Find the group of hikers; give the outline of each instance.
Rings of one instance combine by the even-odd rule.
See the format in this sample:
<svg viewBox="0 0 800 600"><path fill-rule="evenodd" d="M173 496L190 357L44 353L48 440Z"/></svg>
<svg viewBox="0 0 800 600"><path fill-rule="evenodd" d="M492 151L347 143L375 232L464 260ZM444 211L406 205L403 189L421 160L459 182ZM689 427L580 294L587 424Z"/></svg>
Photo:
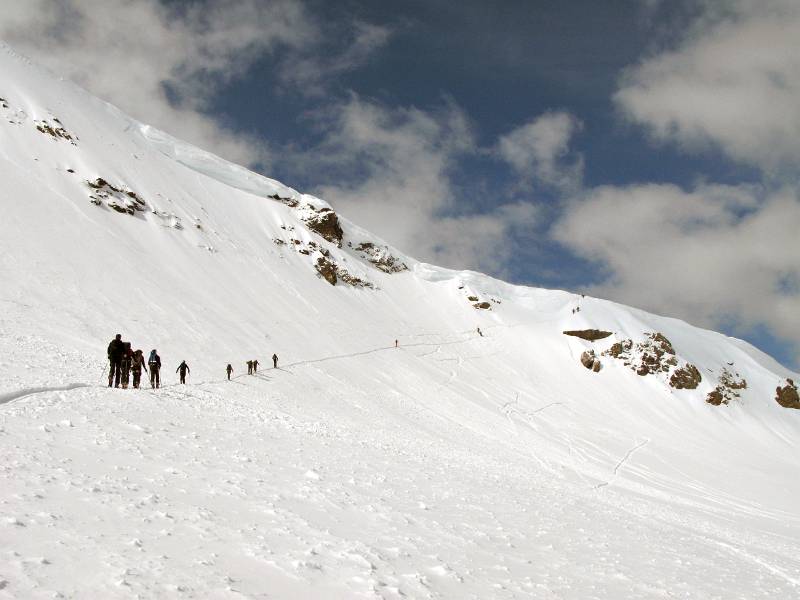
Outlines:
<svg viewBox="0 0 800 600"><path fill-rule="evenodd" d="M108 381L108 387L127 389L131 383L134 389L140 389L142 369L147 373L149 366L150 382L153 389L160 388L160 381L161 359L156 349L152 349L146 362L142 349L133 350L130 342L123 341L120 333L109 343L107 354L109 362ZM184 359L176 369L180 379L180 384L186 384L186 375L191 372L189 366ZM259 364L257 360L247 361L248 374L255 374ZM229 363L226 368L228 380L230 380L233 369ZM272 358L274 368L277 368L278 358L277 354L273 354Z"/></svg>
<svg viewBox="0 0 800 600"><path fill-rule="evenodd" d="M248 375L253 375L257 374L257 370L260 363L257 359L246 361ZM228 363L226 370L228 380L231 380L231 375L233 371L233 367ZM273 368L277 368L278 358L277 354L273 354L272 357L273 364Z"/></svg>
<svg viewBox="0 0 800 600"><path fill-rule="evenodd" d="M108 387L117 387L128 388L132 375L132 387L136 389L140 387L142 369L147 373L149 365L150 382L153 389L160 388L160 381L161 359L156 349L151 350L145 367L144 355L142 349L132 350L131 343L122 341L120 333L110 343L107 351L109 362ZM186 374L191 372L188 365L184 359L176 369L180 377L180 384L186 384ZM248 375L256 375L259 363L257 359L246 361ZM232 364L228 364L226 368L227 379L230 380L233 372ZM277 368L278 360L277 354L272 354L273 368ZM477 333L483 338L483 333L478 326ZM396 338L394 346L399 348L399 342ZM573 309L573 313L580 308Z"/></svg>
<svg viewBox="0 0 800 600"><path fill-rule="evenodd" d="M148 373L148 369L145 365L144 355L141 349L133 350L130 342L122 341L121 334L117 334L108 347L107 353L109 361L108 382L108 387L117 387L128 388L132 375L132 387L138 389L140 386L142 370ZM155 348L150 353L147 363L149 370L151 385L154 389L160 387L160 379L161 359ZM181 382L185 383L185 373L189 369L184 360L177 369L181 370Z"/></svg>

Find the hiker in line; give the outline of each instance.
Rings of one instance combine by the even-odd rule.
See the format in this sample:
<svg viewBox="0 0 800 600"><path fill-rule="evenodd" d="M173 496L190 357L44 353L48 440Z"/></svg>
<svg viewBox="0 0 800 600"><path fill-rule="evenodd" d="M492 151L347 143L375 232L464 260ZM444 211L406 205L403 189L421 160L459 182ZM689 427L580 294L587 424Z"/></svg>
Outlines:
<svg viewBox="0 0 800 600"><path fill-rule="evenodd" d="M397 349L398 345L398 341L396 338L395 342L395 346Z"/></svg>
<svg viewBox="0 0 800 600"><path fill-rule="evenodd" d="M231 364L228 364L226 368L227 378L229 382L231 378L231 373L233 372L233 368L232 368Z"/></svg>
<svg viewBox="0 0 800 600"><path fill-rule="evenodd" d="M580 312L580 306L576 307L575 311L577 312L575 313Z"/></svg>
<svg viewBox="0 0 800 600"><path fill-rule="evenodd" d="M137 349L133 354L131 365L131 369L133 376L133 389L139 389L140 385L142 369L147 370L144 364L143 350Z"/></svg>
<svg viewBox="0 0 800 600"><path fill-rule="evenodd" d="M123 389L127 389L129 384L133 353L129 342L123 342L123 354L120 362L121 376L121 386Z"/></svg>
<svg viewBox="0 0 800 600"><path fill-rule="evenodd" d="M276 368L277 368L278 358L277 354L273 354L272 358L273 362L273 367Z"/></svg>
<svg viewBox="0 0 800 600"><path fill-rule="evenodd" d="M160 387L160 377L161 359L154 348L149 355L148 364L150 368L150 375L151 387L155 389Z"/></svg>
<svg viewBox="0 0 800 600"><path fill-rule="evenodd" d="M247 364L248 371L248 375L252 375L253 373L253 362L252 360L248 360L246 364Z"/></svg>
<svg viewBox="0 0 800 600"><path fill-rule="evenodd" d="M190 372L189 366L186 363L184 359L176 370L177 374L180 370L180 383L185 385L185 379L187 371Z"/></svg>
<svg viewBox="0 0 800 600"><path fill-rule="evenodd" d="M482 338L483 336L483 335L481 331L480 327L477 327L477 332Z"/></svg>
<svg viewBox="0 0 800 600"><path fill-rule="evenodd" d="M108 387L112 387L112 381L115 387L119 387L120 381L120 365L124 348L123 343L121 340L121 334L117 334L113 340L110 343L107 350L107 354L109 361L109 370Z"/></svg>
<svg viewBox="0 0 800 600"><path fill-rule="evenodd" d="M253 367L253 374L255 374L257 373L257 369L259 364L258 360L254 360L252 361Z"/></svg>

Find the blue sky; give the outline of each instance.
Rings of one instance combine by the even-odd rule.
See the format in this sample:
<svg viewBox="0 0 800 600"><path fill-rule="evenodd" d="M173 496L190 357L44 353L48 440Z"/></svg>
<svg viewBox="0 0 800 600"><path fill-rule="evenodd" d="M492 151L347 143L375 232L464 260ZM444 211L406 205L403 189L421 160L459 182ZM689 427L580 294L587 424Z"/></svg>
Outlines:
<svg viewBox="0 0 800 600"><path fill-rule="evenodd" d="M798 366L800 330L800 207L797 176L800 150L800 5L791 0L657 0L485 2L404 1L391 3L305 0L110 0L99 5L88 0L32 0L8 11L0 22L0 33L7 41L133 115L295 187L324 197L345 215L418 258L451 267L479 269L515 282L585 291L744 337L788 365Z"/></svg>

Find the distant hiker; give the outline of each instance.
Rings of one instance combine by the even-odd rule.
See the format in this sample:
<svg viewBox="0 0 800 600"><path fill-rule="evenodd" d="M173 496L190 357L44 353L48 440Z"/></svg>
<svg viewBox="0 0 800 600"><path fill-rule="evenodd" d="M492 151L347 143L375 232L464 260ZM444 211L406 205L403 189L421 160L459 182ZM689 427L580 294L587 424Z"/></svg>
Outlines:
<svg viewBox="0 0 800 600"><path fill-rule="evenodd" d="M576 307L575 311L578 312L580 312L580 307L578 307L580 306Z"/></svg>
<svg viewBox="0 0 800 600"><path fill-rule="evenodd" d="M254 360L252 361L253 367L253 374L255 374L257 373L257 369L259 364L258 360Z"/></svg>
<svg viewBox="0 0 800 600"><path fill-rule="evenodd" d="M585 298L585 294L581 294L581 298Z"/></svg>
<svg viewBox="0 0 800 600"><path fill-rule="evenodd" d="M141 377L142 369L147 370L144 364L143 350L137 349L133 354L131 365L131 369L133 377L133 389L139 389Z"/></svg>
<svg viewBox="0 0 800 600"><path fill-rule="evenodd" d="M482 338L483 336L483 335L481 331L480 327L477 327L477 332Z"/></svg>
<svg viewBox="0 0 800 600"><path fill-rule="evenodd" d="M121 340L121 334L117 334L113 340L110 343L107 350L107 354L109 361L109 372L108 387L112 387L112 382L115 387L119 387L120 381L120 362L121 362L124 349L123 343Z"/></svg>
<svg viewBox="0 0 800 600"><path fill-rule="evenodd" d="M231 378L231 374L233 371L231 364L228 364L226 368L226 371L228 380L232 379Z"/></svg>
<svg viewBox="0 0 800 600"><path fill-rule="evenodd" d="M150 375L151 387L154 389L160 387L160 377L161 359L154 348L149 355L148 364L150 368Z"/></svg>
<svg viewBox="0 0 800 600"><path fill-rule="evenodd" d="M276 368L277 368L278 358L277 354L273 354L272 358L273 362L273 367Z"/></svg>
<svg viewBox="0 0 800 600"><path fill-rule="evenodd" d="M395 347L398 347L398 341L396 338L395 343Z"/></svg>
<svg viewBox="0 0 800 600"><path fill-rule="evenodd" d="M248 371L248 375L252 375L253 373L253 362L252 360L248 360L246 364L247 364Z"/></svg>
<svg viewBox="0 0 800 600"><path fill-rule="evenodd" d="M186 373L191 371L190 370L184 359L181 363L176 370L177 374L180 370L180 383L185 384Z"/></svg>
<svg viewBox="0 0 800 600"><path fill-rule="evenodd" d="M121 386L123 389L127 389L129 384L133 353L130 342L123 342L123 354L120 362L121 378Z"/></svg>
<svg viewBox="0 0 800 600"><path fill-rule="evenodd" d="M575 310L573 307L572 312L573 316L575 314Z"/></svg>

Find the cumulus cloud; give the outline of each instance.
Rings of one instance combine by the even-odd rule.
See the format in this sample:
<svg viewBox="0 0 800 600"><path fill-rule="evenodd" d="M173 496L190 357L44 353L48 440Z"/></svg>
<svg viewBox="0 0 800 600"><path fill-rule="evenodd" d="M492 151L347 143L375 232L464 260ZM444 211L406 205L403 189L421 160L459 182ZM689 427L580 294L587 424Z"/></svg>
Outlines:
<svg viewBox="0 0 800 600"><path fill-rule="evenodd" d="M465 213L459 207L449 172L458 157L478 151L469 120L462 110L452 102L446 102L439 110L425 111L414 108L390 108L352 95L349 100L325 113L327 129L324 141L309 158L319 167L328 169L330 183L321 186L317 192L354 221L421 259L452 267L480 269L496 273L500 272L514 246L511 235L534 224L536 211L531 203L494 204L486 211Z"/></svg>
<svg viewBox="0 0 800 600"><path fill-rule="evenodd" d="M569 145L571 138L582 128L582 124L575 116L563 111L543 114L503 136L499 140L496 152L504 160L509 163L521 178L521 181L528 184L537 183L552 187L564 192L576 191L582 183L583 167L583 158L578 156L568 163Z"/></svg>
<svg viewBox="0 0 800 600"><path fill-rule="evenodd" d="M137 118L239 163L249 165L268 162L267 145L262 140L228 130L206 112L209 103L223 86L242 74L259 58L281 52L290 54L315 43L318 38L318 26L306 11L302 0L218 0L168 5L157 0L28 0L4 5L0 23L0 36L19 50Z"/></svg>
<svg viewBox="0 0 800 600"><path fill-rule="evenodd" d="M701 4L705 9L674 48L649 57L625 72L615 99L622 111L632 120L643 125L659 140L675 142L687 149L696 150L708 146L716 147L735 160L772 172L800 164L800 104L796 101L800 93L800 4L795 0L728 0L724 2L710 1Z"/></svg>
<svg viewBox="0 0 800 600"><path fill-rule="evenodd" d="M800 339L800 244L796 241L800 227L800 199L794 190L766 192L759 187L743 186L700 185L688 191L673 185L644 184L621 187L607 186L589 190L584 198L574 201L552 231L553 237L596 265L607 275L607 279L594 290L597 294L711 327L738 326L742 332L765 324L774 336L797 344Z"/></svg>

